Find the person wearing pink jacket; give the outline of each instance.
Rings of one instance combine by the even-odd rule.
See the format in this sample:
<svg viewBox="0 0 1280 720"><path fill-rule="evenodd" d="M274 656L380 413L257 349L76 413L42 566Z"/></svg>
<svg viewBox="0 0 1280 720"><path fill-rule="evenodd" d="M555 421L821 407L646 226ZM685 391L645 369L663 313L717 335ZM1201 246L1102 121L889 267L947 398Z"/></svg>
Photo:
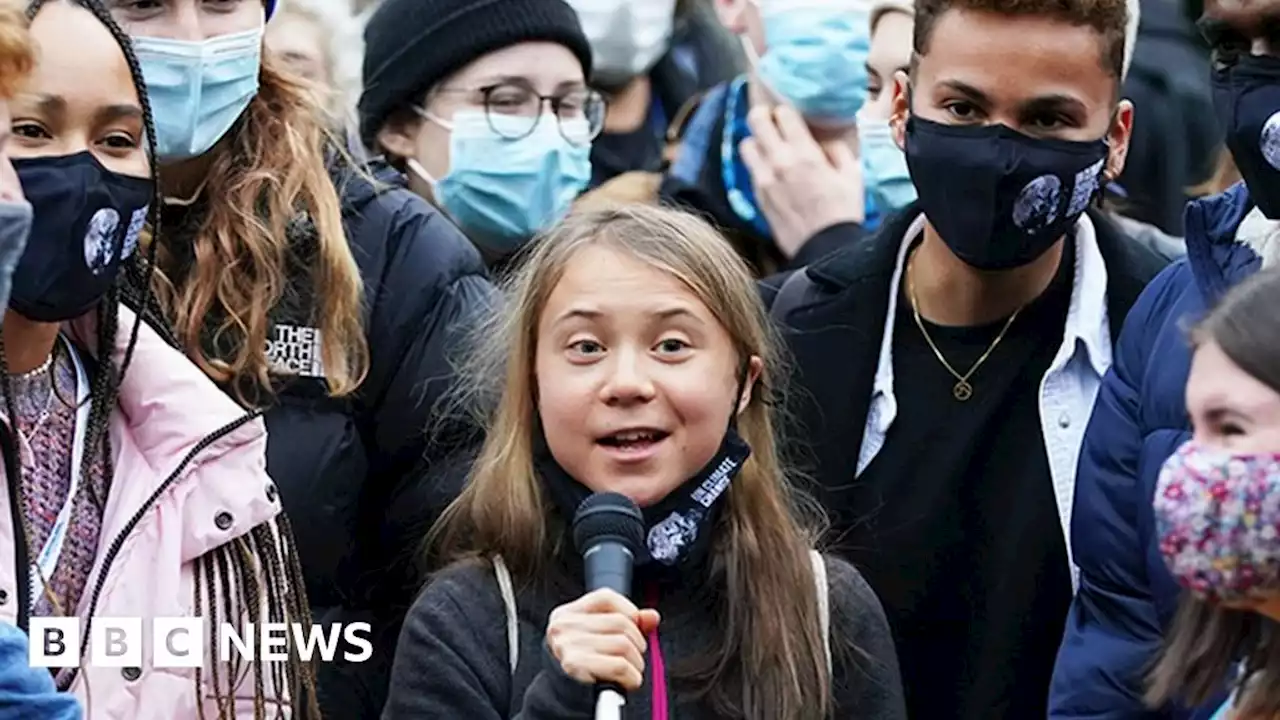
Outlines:
<svg viewBox="0 0 1280 720"><path fill-rule="evenodd" d="M138 66L127 37L98 0L36 0L28 9L38 60L24 91L11 103L7 149L31 210L31 234L15 271L0 344L0 433L5 491L0 497L0 621L28 629L33 618L78 618L85 649L78 666L52 670L58 689L76 696L91 720L176 720L275 716L280 705L290 718L315 717L313 674L290 651L288 659L255 667L232 653L230 662L221 661L218 646L207 637L204 667L170 668L153 654L150 621L161 618L202 616L207 625L266 621L309 623L299 572L276 488L265 469L266 429L256 413L244 411L120 298L127 274L147 275L155 246L142 230L156 216L155 133ZM120 617L142 618L145 638L140 665L120 668L92 663L93 624Z"/></svg>

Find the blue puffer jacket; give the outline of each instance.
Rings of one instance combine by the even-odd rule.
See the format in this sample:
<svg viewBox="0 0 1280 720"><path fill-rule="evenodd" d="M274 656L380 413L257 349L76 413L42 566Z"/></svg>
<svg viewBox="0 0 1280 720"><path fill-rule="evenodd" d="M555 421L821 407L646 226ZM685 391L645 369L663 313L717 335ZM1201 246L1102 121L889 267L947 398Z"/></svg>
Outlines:
<svg viewBox="0 0 1280 720"><path fill-rule="evenodd" d="M1169 455L1191 435L1183 397L1191 357L1185 334L1186 323L1202 316L1230 287L1257 270L1261 263L1256 250L1236 240L1238 227L1253 206L1242 183L1219 195L1189 204L1185 217L1187 256L1168 267L1150 283L1129 314L1114 354L1114 364L1099 393L1081 452L1071 530L1074 556L1080 568L1080 587L1070 612L1052 683L1049 718L1065 720L1177 720L1209 718L1222 701L1197 709L1173 708L1154 713L1143 705L1144 679L1177 606L1179 587L1162 562L1154 534L1152 500L1159 470Z"/></svg>
<svg viewBox="0 0 1280 720"><path fill-rule="evenodd" d="M28 636L16 626L6 623L0 623L0 720L80 720L85 716L74 695L57 691L51 674L47 669L29 666L28 649Z"/></svg>

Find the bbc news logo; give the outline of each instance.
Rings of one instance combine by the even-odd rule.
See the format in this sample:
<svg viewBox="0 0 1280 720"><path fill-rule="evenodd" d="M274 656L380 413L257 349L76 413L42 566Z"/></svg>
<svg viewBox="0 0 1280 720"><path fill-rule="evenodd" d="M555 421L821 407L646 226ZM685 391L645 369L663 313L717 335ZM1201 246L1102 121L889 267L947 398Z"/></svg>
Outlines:
<svg viewBox="0 0 1280 720"><path fill-rule="evenodd" d="M247 661L286 661L291 647L303 662L319 661L332 662L340 655L344 661L356 663L368 661L374 652L369 638L371 628L369 623L314 625L307 629L302 623L246 623L239 627L221 622L215 635L217 659L229 663L234 656ZM209 636L206 621L198 616L150 619L150 642L153 666L159 668L202 667L205 661ZM91 627L89 665L103 667L142 667L143 648L147 645L143 618L95 618ZM29 665L33 667L68 668L81 666L82 630L80 618L48 617L31 617L30 622Z"/></svg>

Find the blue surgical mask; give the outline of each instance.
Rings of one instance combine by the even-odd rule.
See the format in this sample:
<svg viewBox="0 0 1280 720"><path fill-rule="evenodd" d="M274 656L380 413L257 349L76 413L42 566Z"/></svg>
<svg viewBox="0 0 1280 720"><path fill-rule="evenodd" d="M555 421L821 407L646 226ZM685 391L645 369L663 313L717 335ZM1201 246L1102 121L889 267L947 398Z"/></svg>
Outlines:
<svg viewBox="0 0 1280 720"><path fill-rule="evenodd" d="M258 92L263 29L259 27L250 31L220 36L196 42L147 37L133 37L133 43L146 84L155 122L157 151L162 162L178 161L203 155L226 134Z"/></svg>
<svg viewBox="0 0 1280 720"><path fill-rule="evenodd" d="M910 176L904 153L894 141L888 121L858 119L858 138L863 168L865 186L873 198L875 205L882 213L887 214L902 208L916 199L916 191Z"/></svg>
<svg viewBox="0 0 1280 720"><path fill-rule="evenodd" d="M760 79L772 92L791 105L813 125L852 126L865 100L867 85L865 64L869 48L868 14L853 3L806 0L772 0L758 3L763 21L766 52L757 58L749 42L743 43Z"/></svg>
<svg viewBox="0 0 1280 720"><path fill-rule="evenodd" d="M555 114L543 114L531 134L518 140L509 140L496 133L490 123L512 123L509 134L517 135L527 127L528 118L505 117L494 113L488 118L484 112L458 112L450 123L428 114L426 118L450 131L450 170L437 182L414 160L407 165L433 188L436 201L476 244L502 257L513 253L538 233L559 221L591 180L590 144L573 145L561 134Z"/></svg>

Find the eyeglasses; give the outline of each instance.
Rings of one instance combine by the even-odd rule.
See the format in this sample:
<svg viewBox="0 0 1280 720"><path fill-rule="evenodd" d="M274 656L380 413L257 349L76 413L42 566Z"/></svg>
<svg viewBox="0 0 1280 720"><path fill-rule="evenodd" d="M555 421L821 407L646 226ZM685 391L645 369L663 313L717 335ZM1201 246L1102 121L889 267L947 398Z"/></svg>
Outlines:
<svg viewBox="0 0 1280 720"><path fill-rule="evenodd" d="M552 96L541 95L527 85L513 82L505 82L479 88L437 88L438 93L480 93L487 122L494 133L507 140L520 140L532 134L541 120L544 107L549 103L556 117L560 134L570 143L578 146L590 144L603 130L606 103L602 95L595 90L583 88Z"/></svg>

